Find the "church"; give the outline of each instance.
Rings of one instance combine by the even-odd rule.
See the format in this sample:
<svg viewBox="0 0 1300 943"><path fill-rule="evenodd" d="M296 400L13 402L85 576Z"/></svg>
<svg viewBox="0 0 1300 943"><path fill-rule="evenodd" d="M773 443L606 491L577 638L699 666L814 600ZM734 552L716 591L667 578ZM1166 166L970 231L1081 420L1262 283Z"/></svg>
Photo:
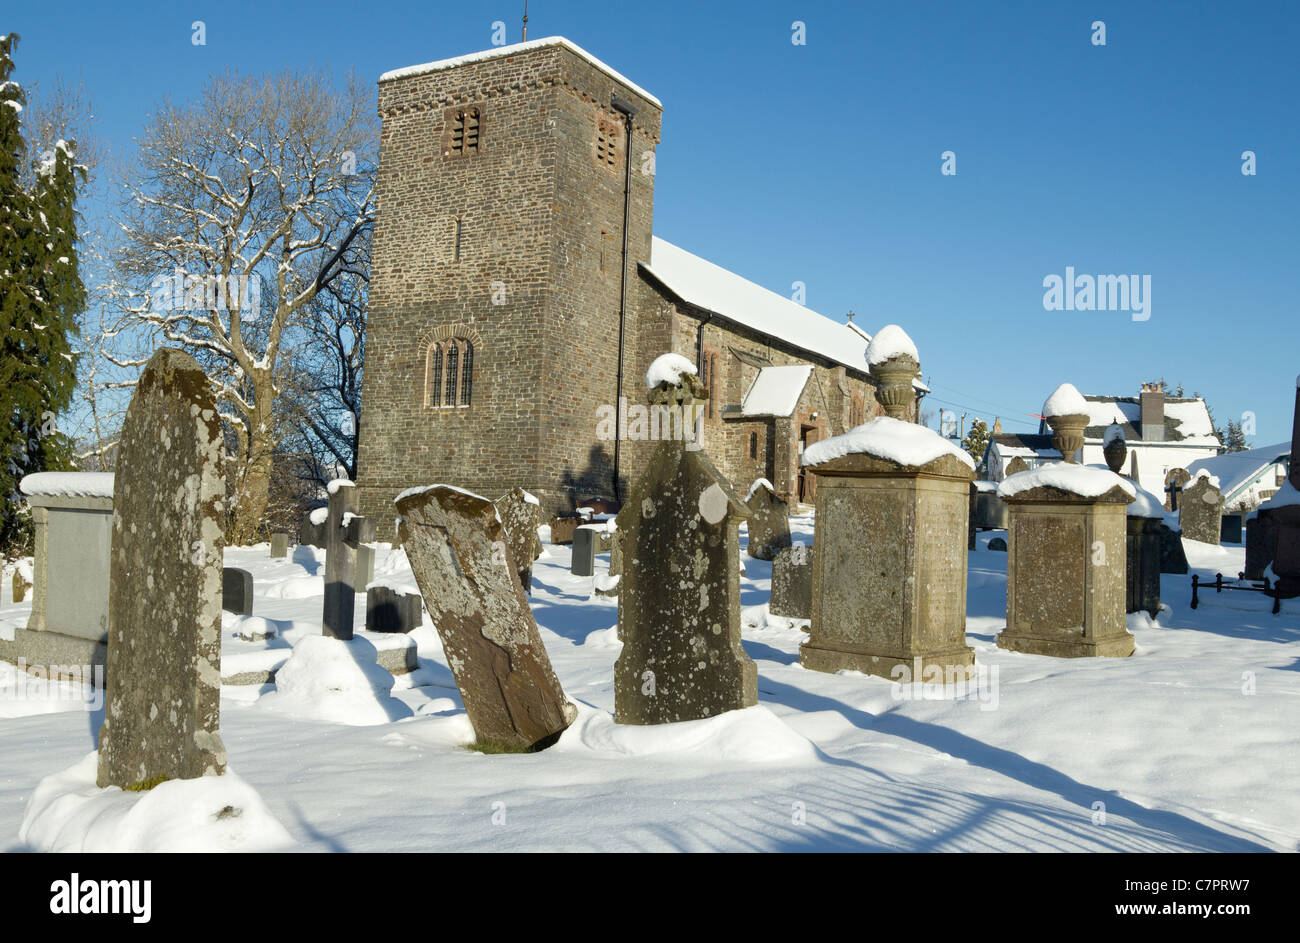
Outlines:
<svg viewBox="0 0 1300 943"><path fill-rule="evenodd" d="M394 496L409 487L441 481L494 498L520 485L538 497L545 513L566 513L588 498L621 503L657 443L598 433L602 414L646 402L646 369L659 354L676 352L694 363L709 395L702 422L702 445L718 468L743 493L756 478L767 478L790 502L809 501L816 484L798 462L805 446L882 414L864 356L871 336L854 323L836 322L653 235L654 156L660 137L662 106L657 98L569 41L555 36L386 73L379 81L381 144L358 461L360 511L378 522L382 540L392 531ZM914 422L925 388L918 380L910 417Z"/></svg>

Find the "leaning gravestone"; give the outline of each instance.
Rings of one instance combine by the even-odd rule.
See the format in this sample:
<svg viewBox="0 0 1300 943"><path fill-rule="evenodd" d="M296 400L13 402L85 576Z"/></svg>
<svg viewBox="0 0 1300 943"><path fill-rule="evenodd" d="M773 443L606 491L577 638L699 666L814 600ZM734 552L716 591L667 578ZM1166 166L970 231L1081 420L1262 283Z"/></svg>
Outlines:
<svg viewBox="0 0 1300 943"><path fill-rule="evenodd" d="M761 478L752 483L746 502L751 514L747 524L749 536L747 550L748 555L756 559L773 560L779 552L791 546L787 503L776 493L769 480Z"/></svg>
<svg viewBox="0 0 1300 943"><path fill-rule="evenodd" d="M222 567L222 610L239 615L250 615L253 609L253 576L249 571L232 567Z"/></svg>
<svg viewBox="0 0 1300 943"><path fill-rule="evenodd" d="M798 619L810 619L812 603L812 560L807 545L796 545L787 548L778 553L773 563L769 611L774 616Z"/></svg>
<svg viewBox="0 0 1300 943"><path fill-rule="evenodd" d="M541 749L552 744L576 717L576 707L568 702L552 668L506 543L506 531L494 504L487 499L443 484L403 491L395 500L401 538L422 596L439 635L479 744L523 751Z"/></svg>
<svg viewBox="0 0 1300 943"><path fill-rule="evenodd" d="M615 722L626 724L659 724L703 718L757 704L756 666L740 645L739 526L751 513L695 441L663 440L616 518L623 567L619 585L618 636L624 646L615 667ZM647 376L651 405L694 411L705 401L705 390L691 363L678 355L666 355L653 362Z"/></svg>
<svg viewBox="0 0 1300 943"><path fill-rule="evenodd" d="M1179 496L1179 522L1185 539L1218 545L1222 527L1223 496L1216 479L1205 473L1199 473Z"/></svg>
<svg viewBox="0 0 1300 943"><path fill-rule="evenodd" d="M222 428L206 375L189 355L166 347L155 352L140 377L121 431L114 495L107 670L111 682L99 742L98 786L145 790L165 780L222 774L226 767L226 752L219 733L221 624L224 480Z"/></svg>
<svg viewBox="0 0 1300 943"><path fill-rule="evenodd" d="M542 545L538 534L540 505L536 497L520 487L516 487L494 502L495 506L504 526L511 557L515 561L518 568L517 576L526 593L531 594L532 564L542 553Z"/></svg>

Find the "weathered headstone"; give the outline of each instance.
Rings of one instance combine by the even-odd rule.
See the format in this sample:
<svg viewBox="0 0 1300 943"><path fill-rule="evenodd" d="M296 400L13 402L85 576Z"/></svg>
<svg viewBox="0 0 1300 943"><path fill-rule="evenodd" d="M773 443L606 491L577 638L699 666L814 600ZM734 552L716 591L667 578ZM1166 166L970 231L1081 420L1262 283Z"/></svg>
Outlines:
<svg viewBox="0 0 1300 943"><path fill-rule="evenodd" d="M289 539L289 535L284 533L276 533L271 534L270 549L270 559L282 559L288 557Z"/></svg>
<svg viewBox="0 0 1300 943"><path fill-rule="evenodd" d="M812 604L812 556L807 545L794 545L779 552L773 563L769 611L773 615L787 618L810 619Z"/></svg>
<svg viewBox="0 0 1300 943"><path fill-rule="evenodd" d="M12 577L12 602L19 603L25 600L26 591L32 584L28 582L20 568L15 568Z"/></svg>
<svg viewBox="0 0 1300 943"><path fill-rule="evenodd" d="M403 492L396 500L400 535L423 599L442 640L447 658L480 745L522 750L538 750L553 743L576 717L576 707L567 701L552 668L505 541L505 528L491 500L440 484Z"/></svg>
<svg viewBox="0 0 1300 943"><path fill-rule="evenodd" d="M1155 618L1160 608L1160 583L1164 508L1159 498L1143 489L1137 482L1131 482L1136 492L1136 498L1126 509L1126 613L1145 611Z"/></svg>
<svg viewBox="0 0 1300 943"><path fill-rule="evenodd" d="M253 577L250 571L232 567L222 567L222 610L239 615L251 615L253 610Z"/></svg>
<svg viewBox="0 0 1300 943"><path fill-rule="evenodd" d="M114 495L107 673L111 680L99 743L98 786L145 790L164 780L222 774L226 766L226 752L219 733L223 507L226 491L223 469L224 436L207 376L191 357L177 349L158 349L141 374L121 430Z"/></svg>
<svg viewBox="0 0 1300 943"><path fill-rule="evenodd" d="M351 481L340 479L329 482L328 514L324 525L325 560L325 586L322 627L323 635L347 641L354 637L354 624L358 547L374 538L374 523L355 513L354 487Z"/></svg>
<svg viewBox="0 0 1300 943"><path fill-rule="evenodd" d="M302 546L312 546L322 550L326 547L326 534L328 514L328 506L320 506L304 512L301 519L298 544Z"/></svg>
<svg viewBox="0 0 1300 943"><path fill-rule="evenodd" d="M1185 487L1191 479L1190 473L1185 468L1174 468L1167 473L1165 490L1167 497L1165 503L1166 510L1175 511L1180 510L1180 496Z"/></svg>
<svg viewBox="0 0 1300 943"><path fill-rule="evenodd" d="M1245 538L1245 564L1244 575L1246 579L1255 580L1262 579L1267 568L1272 565L1276 548L1277 532L1277 516L1262 507L1247 519Z"/></svg>
<svg viewBox="0 0 1300 943"><path fill-rule="evenodd" d="M1218 545L1222 526L1223 495L1215 479L1203 473L1197 475L1179 496L1179 522L1185 539Z"/></svg>
<svg viewBox="0 0 1300 943"><path fill-rule="evenodd" d="M1025 460L1020 456L1014 456L1008 464L1005 473L1004 477L1008 477L1028 470L1028 466Z"/></svg>
<svg viewBox="0 0 1300 943"><path fill-rule="evenodd" d="M579 518L573 516L553 517L550 526L552 544L559 545L572 543L576 527L581 523Z"/></svg>
<svg viewBox="0 0 1300 943"><path fill-rule="evenodd" d="M661 441L616 518L622 556L617 634L624 646L615 667L615 722L627 724L661 724L702 718L757 704L757 668L742 648L740 631L739 526L751 513L697 443L683 439ZM696 414L707 393L689 361L676 355L665 355L654 362L647 374L650 405L682 410L683 416Z"/></svg>
<svg viewBox="0 0 1300 943"><path fill-rule="evenodd" d="M407 593L382 585L375 585L366 590L366 631L381 633L409 633L422 625L422 597L417 593Z"/></svg>
<svg viewBox="0 0 1300 943"><path fill-rule="evenodd" d="M361 543L356 547L356 558L353 587L356 593L365 594L368 584L374 580L375 548L369 544Z"/></svg>
<svg viewBox="0 0 1300 943"><path fill-rule="evenodd" d="M787 504L776 492L768 480L760 478L752 484L745 502L752 515L747 522L748 536L747 554L755 559L773 560L779 552L791 546Z"/></svg>
<svg viewBox="0 0 1300 943"><path fill-rule="evenodd" d="M505 529L511 557L519 568L517 575L527 595L531 593L532 566L535 560L541 555L543 548L538 534L540 505L536 497L520 487L516 487L494 502Z"/></svg>
<svg viewBox="0 0 1300 943"><path fill-rule="evenodd" d="M1132 654L1135 642L1125 626L1127 507L1137 493L1134 485L1111 471L1075 464L1088 418L1086 402L1072 385L1062 384L1045 403L1042 412L1055 433L1054 444L1065 459L1003 480L998 493L1011 506L1008 536L1007 627L998 637L997 646L1015 651L1059 657L1107 656L1124 657Z"/></svg>
<svg viewBox="0 0 1300 943"><path fill-rule="evenodd" d="M1182 532L1172 528L1163 522L1154 529L1159 542L1160 564L1160 573L1165 574L1186 575L1189 571L1189 566L1182 540Z"/></svg>

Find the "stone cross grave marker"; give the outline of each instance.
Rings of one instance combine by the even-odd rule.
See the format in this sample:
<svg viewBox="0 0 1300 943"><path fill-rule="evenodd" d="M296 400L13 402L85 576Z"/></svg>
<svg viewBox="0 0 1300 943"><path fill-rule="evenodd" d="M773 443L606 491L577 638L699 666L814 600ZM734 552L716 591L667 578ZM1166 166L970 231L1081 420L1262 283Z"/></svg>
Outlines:
<svg viewBox="0 0 1300 943"><path fill-rule="evenodd" d="M329 484L328 514L324 527L323 538L326 552L323 621L324 636L345 640L353 639L357 569L357 554L359 546L374 539L375 523L355 513L354 487L352 481L336 480Z"/></svg>
<svg viewBox="0 0 1300 943"><path fill-rule="evenodd" d="M577 716L576 707L567 701L545 649L510 554L506 530L494 504L487 499L443 484L405 491L396 500L400 535L423 599L442 640L445 652L479 744L522 751L535 750L551 745Z"/></svg>
<svg viewBox="0 0 1300 943"><path fill-rule="evenodd" d="M111 679L99 744L98 785L144 790L166 780L222 774L226 767L226 753L219 731L224 480L222 429L207 377L189 354L163 347L153 355L139 379L121 431L113 508L107 675Z"/></svg>

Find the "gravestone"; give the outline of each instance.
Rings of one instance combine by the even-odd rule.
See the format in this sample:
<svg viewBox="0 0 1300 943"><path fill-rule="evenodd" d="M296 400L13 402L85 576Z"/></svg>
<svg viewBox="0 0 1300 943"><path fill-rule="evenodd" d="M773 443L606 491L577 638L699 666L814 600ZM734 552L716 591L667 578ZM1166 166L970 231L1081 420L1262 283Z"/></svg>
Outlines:
<svg viewBox="0 0 1300 943"><path fill-rule="evenodd" d="M703 718L757 704L757 668L742 648L740 631L739 526L751 513L697 443L670 439L659 443L616 519L624 569L619 582L618 635L624 646L615 666L615 722L625 724L659 724ZM707 395L691 364L677 355L665 355L654 362L647 374L650 405L697 411Z"/></svg>
<svg viewBox="0 0 1300 943"><path fill-rule="evenodd" d="M354 637L354 625L358 551L362 544L374 539L374 523L355 513L354 483L345 479L335 479L327 485L329 496L323 537L326 551L322 635L346 641ZM370 564L373 575L373 555Z"/></svg>
<svg viewBox="0 0 1300 943"><path fill-rule="evenodd" d="M1165 506L1167 511L1176 511L1180 509L1180 500L1182 491L1191 479L1190 473L1185 468L1176 468L1169 471L1166 476L1166 484L1165 491L1167 495Z"/></svg>
<svg viewBox="0 0 1300 943"><path fill-rule="evenodd" d="M540 506L538 500L523 488L517 487L495 501L495 505L504 527L511 557L519 568L517 575L527 595L531 593L532 566L535 560L541 555L543 548L538 534Z"/></svg>
<svg viewBox="0 0 1300 943"><path fill-rule="evenodd" d="M1014 456L1008 464L1003 478L1028 470L1028 466L1022 456Z"/></svg>
<svg viewBox="0 0 1300 943"><path fill-rule="evenodd" d="M364 594L369 584L374 578L375 548L369 544L361 543L356 547L356 557L353 587L355 593Z"/></svg>
<svg viewBox="0 0 1300 943"><path fill-rule="evenodd" d="M552 668L505 541L505 528L492 501L442 484L405 491L395 501L402 541L422 596L443 643L444 650L479 744L512 750L536 750L551 745L577 716L576 707L568 702Z"/></svg>
<svg viewBox="0 0 1300 943"><path fill-rule="evenodd" d="M13 573L12 578L12 601L19 604L25 600L26 591L32 584L27 581L21 569L16 568Z"/></svg>
<svg viewBox="0 0 1300 943"><path fill-rule="evenodd" d="M1239 544L1243 543L1244 524L1246 515L1242 513L1233 513L1222 516L1219 543L1228 543Z"/></svg>
<svg viewBox="0 0 1300 943"><path fill-rule="evenodd" d="M794 545L779 552L773 563L769 611L772 615L797 619L811 619L812 597L812 556L807 545Z"/></svg>
<svg viewBox="0 0 1300 943"><path fill-rule="evenodd" d="M1001 552L1007 552L1008 548L1006 539L1002 537L995 537L990 539L988 546L988 551Z"/></svg>
<svg viewBox="0 0 1300 943"><path fill-rule="evenodd" d="M422 625L422 597L417 593L406 593L381 584L366 589L366 631L381 633L409 633Z"/></svg>
<svg viewBox="0 0 1300 943"><path fill-rule="evenodd" d="M140 376L120 433L113 512L107 670L110 682L99 742L98 786L145 790L164 780L222 774L226 767L226 752L219 733L223 522L226 487L223 471L224 436L208 378L191 356L167 347L155 352Z"/></svg>
<svg viewBox="0 0 1300 943"><path fill-rule="evenodd" d="M289 539L289 535L284 533L274 533L271 535L270 548L270 559L282 559L288 557Z"/></svg>
<svg viewBox="0 0 1300 943"><path fill-rule="evenodd" d="M302 546L312 546L322 550L326 547L326 535L328 512L328 506L324 505L304 512L301 519L298 544Z"/></svg>
<svg viewBox="0 0 1300 943"><path fill-rule="evenodd" d="M552 544L558 545L569 544L573 542L575 529L581 522L579 518L573 516L553 517L550 527Z"/></svg>
<svg viewBox="0 0 1300 943"><path fill-rule="evenodd" d="M222 567L222 610L239 615L251 615L253 610L253 577L250 571L232 567Z"/></svg>
<svg viewBox="0 0 1300 943"><path fill-rule="evenodd" d="M1160 573L1165 574L1184 575L1189 572L1189 566L1182 540L1182 531L1174 529L1162 522L1154 529L1159 543L1160 565Z"/></svg>
<svg viewBox="0 0 1300 943"><path fill-rule="evenodd" d="M761 477L752 484L745 502L751 514L747 523L748 533L747 555L756 559L773 560L779 552L791 546L787 503L777 494L769 481Z"/></svg>
<svg viewBox="0 0 1300 943"><path fill-rule="evenodd" d="M1137 494L1133 484L1110 471L1074 463L1088 418L1085 401L1071 385L1063 384L1047 401L1042 412L1055 434L1054 444L1064 459L1003 480L998 493L1010 506L1010 527L1008 531L1007 625L996 641L999 647L1015 651L1059 657L1128 656L1134 651L1134 640L1126 629L1127 533L1126 508Z"/></svg>
<svg viewBox="0 0 1300 943"><path fill-rule="evenodd" d="M1300 452L1300 377L1297 378L1293 410L1293 427L1291 445L1292 459L1289 464L1288 476L1279 489L1258 511L1257 519L1269 519L1272 530L1266 533L1271 543L1271 565L1275 575L1277 592L1286 599L1300 595L1300 459L1295 458Z"/></svg>
<svg viewBox="0 0 1300 943"><path fill-rule="evenodd" d="M582 525L575 529L572 543L571 574L577 576L594 576L595 558L597 553L598 531L602 529L599 525Z"/></svg>
<svg viewBox="0 0 1300 943"><path fill-rule="evenodd" d="M1162 533L1164 510L1159 498L1143 489L1137 482L1131 482L1137 494L1136 498L1126 509L1126 612L1147 611L1153 618L1158 614L1160 606L1160 580L1162 556Z"/></svg>
<svg viewBox="0 0 1300 943"><path fill-rule="evenodd" d="M1204 474L1198 474L1179 496L1179 522L1184 538L1218 546L1222 525L1223 495L1215 480Z"/></svg>
<svg viewBox="0 0 1300 943"><path fill-rule="evenodd" d="M1277 521L1275 516L1265 508L1260 508L1247 521L1245 537L1245 564L1244 575L1246 579L1259 580L1263 578L1266 570L1273 562L1277 537Z"/></svg>

